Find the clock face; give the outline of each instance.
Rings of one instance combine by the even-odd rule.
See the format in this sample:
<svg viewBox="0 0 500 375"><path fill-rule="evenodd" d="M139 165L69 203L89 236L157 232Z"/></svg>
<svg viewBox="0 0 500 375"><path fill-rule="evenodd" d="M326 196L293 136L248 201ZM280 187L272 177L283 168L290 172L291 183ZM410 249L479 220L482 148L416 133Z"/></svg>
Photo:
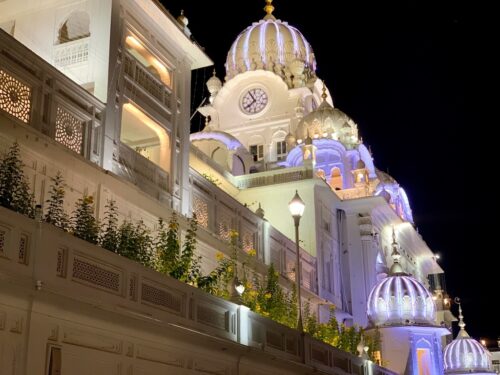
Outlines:
<svg viewBox="0 0 500 375"><path fill-rule="evenodd" d="M263 89L259 88L255 88L247 91L244 95L241 100L241 106L244 112L250 114L254 114L258 113L263 110L266 106L268 102L268 97L266 93Z"/></svg>

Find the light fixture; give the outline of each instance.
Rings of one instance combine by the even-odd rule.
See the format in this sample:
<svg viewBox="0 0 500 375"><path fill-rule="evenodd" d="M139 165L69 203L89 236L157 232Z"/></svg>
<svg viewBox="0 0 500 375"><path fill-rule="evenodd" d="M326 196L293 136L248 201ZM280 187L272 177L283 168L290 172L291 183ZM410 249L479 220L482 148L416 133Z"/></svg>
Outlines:
<svg viewBox="0 0 500 375"><path fill-rule="evenodd" d="M304 212L305 208L305 204L298 194L297 189L294 196L288 205L290 213L294 220L295 230L296 254L295 277L297 293L298 314L297 329L301 332L303 332L302 310L301 305L301 272L300 257L299 234L299 226L300 220Z"/></svg>
<svg viewBox="0 0 500 375"><path fill-rule="evenodd" d="M298 193L297 189L295 195L293 198L288 204L290 213L291 213L292 217L297 218L295 217L301 218L304 212L305 208L305 204L298 194Z"/></svg>
<svg viewBox="0 0 500 375"><path fill-rule="evenodd" d="M234 286L234 287L237 292L240 296L244 293L245 289L245 287L243 283L236 278L235 277Z"/></svg>

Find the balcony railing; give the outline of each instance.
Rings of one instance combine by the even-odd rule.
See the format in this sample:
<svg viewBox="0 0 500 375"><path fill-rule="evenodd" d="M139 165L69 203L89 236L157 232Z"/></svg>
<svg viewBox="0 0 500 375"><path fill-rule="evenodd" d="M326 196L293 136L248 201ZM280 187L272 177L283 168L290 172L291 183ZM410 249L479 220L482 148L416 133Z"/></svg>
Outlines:
<svg viewBox="0 0 500 375"><path fill-rule="evenodd" d="M119 144L119 158L118 163L115 163L113 172L123 177L137 185L144 191L161 200L164 200L170 190L169 185L169 176L168 172L164 170L134 150L122 143Z"/></svg>
<svg viewBox="0 0 500 375"><path fill-rule="evenodd" d="M264 172L250 174L239 176L235 176L234 178L236 185L239 189L243 189L276 184L278 184L309 179L313 178L313 173L312 169L304 167L295 167L293 168L288 168L280 170L275 170Z"/></svg>
<svg viewBox="0 0 500 375"><path fill-rule="evenodd" d="M0 272L3 282L18 286L19 291L23 290L21 286L36 285L39 293L45 293L54 302L59 296L66 304L72 299L92 305L95 309L136 319L165 327L180 326L192 331L219 337L230 341L262 350L279 358L322 370L329 374L365 374L394 375L391 371L376 366L371 362L341 351L296 330L286 327L250 311L245 307L220 299L188 285L144 267L137 263L74 237L48 224L36 221L0 207ZM26 287L24 296L19 292L17 298L33 299L33 290ZM52 319L58 319L55 313Z"/></svg>
<svg viewBox="0 0 500 375"><path fill-rule="evenodd" d="M0 114L12 121L28 125L73 151L98 164L102 165L102 121L104 117L105 105L84 89L2 30L0 28ZM66 64L79 59L83 61L86 57L84 52L73 55L72 49L85 49L84 44L88 42L88 38L62 45L68 53L60 53L60 62Z"/></svg>
<svg viewBox="0 0 500 375"><path fill-rule="evenodd" d="M170 115L173 112L172 107L172 93L171 89L149 71L127 51L125 51L123 60L125 76L134 87L134 88L142 91L155 100L163 109L167 109Z"/></svg>
<svg viewBox="0 0 500 375"><path fill-rule="evenodd" d="M53 46L53 57L55 67L63 68L65 67L88 62L89 58L89 53L90 37L89 37Z"/></svg>

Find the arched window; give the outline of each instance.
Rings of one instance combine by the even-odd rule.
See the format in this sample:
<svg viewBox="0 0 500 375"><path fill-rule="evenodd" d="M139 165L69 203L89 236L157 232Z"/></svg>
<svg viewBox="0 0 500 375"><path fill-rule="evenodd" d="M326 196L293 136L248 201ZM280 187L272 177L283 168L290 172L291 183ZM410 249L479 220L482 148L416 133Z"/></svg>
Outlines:
<svg viewBox="0 0 500 375"><path fill-rule="evenodd" d="M330 185L333 190L341 190L343 187L343 180L341 172L339 168L334 166L331 170L331 172Z"/></svg>
<svg viewBox="0 0 500 375"><path fill-rule="evenodd" d="M86 38L90 36L90 18L87 12L81 11L73 11L59 29L58 36L58 44L61 44L81 39Z"/></svg>

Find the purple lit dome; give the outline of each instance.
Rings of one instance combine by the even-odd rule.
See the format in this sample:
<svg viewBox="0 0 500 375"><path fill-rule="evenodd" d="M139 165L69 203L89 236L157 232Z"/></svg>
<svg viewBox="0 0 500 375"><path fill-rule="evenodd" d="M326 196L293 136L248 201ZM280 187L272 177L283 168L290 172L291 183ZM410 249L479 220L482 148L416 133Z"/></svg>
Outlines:
<svg viewBox="0 0 500 375"><path fill-rule="evenodd" d="M311 82L315 80L316 61L311 46L300 32L294 27L283 21L276 19L272 14L274 7L270 9L265 8L268 13L262 20L254 23L239 34L228 52L226 63L226 81L239 74L247 71L262 70L271 71L282 77L289 86L294 87L289 77L302 77L301 82Z"/></svg>
<svg viewBox="0 0 500 375"><path fill-rule="evenodd" d="M460 330L456 338L449 344L445 347L444 354L444 360L445 374L450 375L461 374L465 373L470 374L487 374L494 373L492 366L490 353L485 347L475 340L470 337L464 328L465 324L463 320L461 305L459 303L459 322Z"/></svg>
<svg viewBox="0 0 500 375"><path fill-rule="evenodd" d="M412 325L435 326L436 312L436 306L429 290L422 285L418 280L404 273L399 261L400 257L399 249L394 230L393 231L392 256L394 263L391 268L388 276L380 281L372 290L368 298L367 307L367 313L370 323L374 326L391 326Z"/></svg>

